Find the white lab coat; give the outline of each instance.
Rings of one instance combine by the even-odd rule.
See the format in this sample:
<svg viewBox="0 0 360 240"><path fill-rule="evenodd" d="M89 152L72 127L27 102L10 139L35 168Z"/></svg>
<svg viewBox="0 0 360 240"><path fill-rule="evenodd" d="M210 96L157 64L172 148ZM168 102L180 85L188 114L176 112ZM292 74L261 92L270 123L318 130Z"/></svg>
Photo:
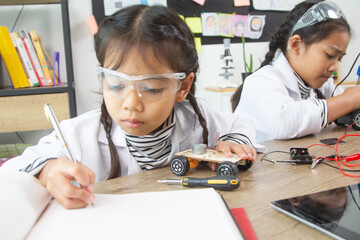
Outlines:
<svg viewBox="0 0 360 240"><path fill-rule="evenodd" d="M301 137L309 134L318 133L322 129L321 124L321 114L324 106L316 106L311 99L302 100L298 85L298 81L292 69L283 53L280 53L272 64L261 68L248 77L244 83L241 99L235 111L237 113L253 120L254 127L257 132L257 142L262 142L273 139L291 139ZM326 98L329 98L335 86L331 77L319 90L323 93ZM333 95L338 95L342 93L343 89L338 87ZM310 99L316 94L313 89L310 94Z"/></svg>
<svg viewBox="0 0 360 240"><path fill-rule="evenodd" d="M67 141L75 158L91 169L96 173L96 182L106 180L108 174L110 170L110 154L107 142L105 130L100 122L101 110L94 110L72 119L66 120L60 123ZM202 128L194 111L190 104L186 100L182 103L176 103L175 108L176 124L171 137L172 149L169 158L164 165L168 165L175 153L191 148L193 144L202 142ZM35 175L41 170L44 164L39 164L40 162L50 158L58 158L66 155L53 133L42 138L37 145L26 149L22 155L8 161L0 168L5 170L10 169L18 170L22 169ZM209 129L209 147L215 147L216 143L216 135L218 131L221 136L228 133L241 133L247 136L258 151L265 152L266 148L255 143L256 133L250 120L246 120L238 115L229 113L219 113L211 112L207 109L201 106ZM125 137L119 126L113 121L112 138L120 158L121 172L122 176L138 173L142 171L140 166L130 153L127 147Z"/></svg>

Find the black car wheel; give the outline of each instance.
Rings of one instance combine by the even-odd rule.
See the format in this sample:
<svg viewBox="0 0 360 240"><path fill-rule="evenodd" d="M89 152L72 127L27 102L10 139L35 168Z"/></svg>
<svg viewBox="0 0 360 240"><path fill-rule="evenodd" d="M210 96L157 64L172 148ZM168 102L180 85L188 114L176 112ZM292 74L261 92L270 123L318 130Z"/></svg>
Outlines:
<svg viewBox="0 0 360 240"><path fill-rule="evenodd" d="M360 110L356 111L353 115L353 123L355 123L351 126L356 130L360 130Z"/></svg>
<svg viewBox="0 0 360 240"><path fill-rule="evenodd" d="M186 157L182 156L175 156L171 161L170 166L173 173L179 176L183 176L184 175L189 171L190 167L189 161L188 161Z"/></svg>
<svg viewBox="0 0 360 240"><path fill-rule="evenodd" d="M245 160L245 165L237 165L240 170L247 170L248 169L253 165L254 161L249 160Z"/></svg>
<svg viewBox="0 0 360 240"><path fill-rule="evenodd" d="M216 170L217 175L219 176L226 175L230 175L237 176L238 172L238 168L237 167L234 163L229 161L226 161L219 164Z"/></svg>

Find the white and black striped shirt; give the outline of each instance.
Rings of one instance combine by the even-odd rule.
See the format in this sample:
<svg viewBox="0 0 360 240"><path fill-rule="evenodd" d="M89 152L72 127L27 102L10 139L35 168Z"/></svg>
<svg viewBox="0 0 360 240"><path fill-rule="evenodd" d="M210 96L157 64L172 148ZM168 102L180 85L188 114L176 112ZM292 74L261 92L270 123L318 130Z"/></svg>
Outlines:
<svg viewBox="0 0 360 240"><path fill-rule="evenodd" d="M136 160L140 165L143 170L148 170L162 166L165 163L169 156L171 151L171 141L170 137L175 126L175 122L174 111L172 111L167 120L162 125L160 130L155 133L142 136L136 136L130 135L124 132L128 148L131 154Z"/></svg>
<svg viewBox="0 0 360 240"><path fill-rule="evenodd" d="M310 92L315 90L306 84L296 72L294 72L294 73L298 80L298 84L302 100L309 100L313 102L313 104L318 105L316 106L321 106L323 110L322 109L321 116L321 124L322 128L324 128L328 126L328 110L327 106L326 101L325 99L318 99L318 98L317 94L313 95L315 96L314 98L310 98Z"/></svg>

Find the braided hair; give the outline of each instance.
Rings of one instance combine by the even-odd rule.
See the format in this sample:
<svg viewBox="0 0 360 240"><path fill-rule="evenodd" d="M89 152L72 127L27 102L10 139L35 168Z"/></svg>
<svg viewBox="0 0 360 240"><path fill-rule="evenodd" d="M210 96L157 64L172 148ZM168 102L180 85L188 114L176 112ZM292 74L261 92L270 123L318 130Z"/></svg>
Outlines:
<svg viewBox="0 0 360 240"><path fill-rule="evenodd" d="M272 36L269 43L269 49L265 56L265 58L260 67L260 68L270 64L273 60L278 49L285 53L288 47L288 41L290 37L290 33L293 27L297 22L305 13L307 10L320 1L318 0L314 0L310 1L305 1L300 3L295 6L293 10L289 12L284 21L277 29L277 30ZM350 26L344 18L340 18L321 22L304 28L299 29L293 33L299 35L304 43L308 46L312 44L320 41L326 38L335 31L351 33ZM243 84L239 86L239 87L233 95L230 101L232 106L232 111L234 112L240 100L243 88ZM316 89L319 99L325 99L322 93Z"/></svg>
<svg viewBox="0 0 360 240"><path fill-rule="evenodd" d="M196 74L199 68L198 57L195 47L194 40L194 36L186 24L178 15L175 11L170 8L159 6L133 5L118 11L106 18L100 23L98 32L95 36L95 49L98 60L101 66L106 65L113 69L118 69L124 61L129 52L134 49L142 56L145 63L151 67L151 60L149 57L149 50L156 59L160 59L169 64L170 68L175 72L195 73L192 85L186 97L193 108L203 129L203 142L207 145L209 135L206 121L197 103L195 96L195 90ZM112 121L104 101L101 108L101 118L100 120L104 127L108 139L111 156L111 169L108 179L120 176L121 172L119 157L111 138Z"/></svg>
<svg viewBox="0 0 360 240"><path fill-rule="evenodd" d="M291 31L293 27L297 22L304 14L307 10L320 1L305 1L296 5L293 10L289 13L283 23L279 26L277 30L272 36L269 45L269 51L266 53L265 58L260 67L260 68L267 65L271 63L274 58L276 52L279 48L284 54L287 50L288 44L288 39L292 36L289 36ZM349 25L343 17L338 19L333 19L325 21L303 28L297 30L293 33L300 35L301 38L305 45L310 45L313 43L315 43L327 38L329 35L335 31L343 32L347 32L350 34L351 30Z"/></svg>

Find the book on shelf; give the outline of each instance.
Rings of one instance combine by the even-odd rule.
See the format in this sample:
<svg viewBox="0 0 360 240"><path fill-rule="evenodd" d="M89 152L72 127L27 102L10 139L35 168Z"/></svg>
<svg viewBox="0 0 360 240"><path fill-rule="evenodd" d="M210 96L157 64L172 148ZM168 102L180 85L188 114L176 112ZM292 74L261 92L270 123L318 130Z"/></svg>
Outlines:
<svg viewBox="0 0 360 240"><path fill-rule="evenodd" d="M0 53L2 57L10 77L12 84L14 88L19 88L30 87L30 82L29 84L28 78L22 65L22 63L15 47L10 36L10 34L6 26L0 26Z"/></svg>
<svg viewBox="0 0 360 240"><path fill-rule="evenodd" d="M52 80L54 85L58 85L61 84L61 80L59 78L58 72L54 66L53 60L50 57L44 45L42 40L42 36L38 35L39 40L41 48L45 56L45 59L50 73L52 77Z"/></svg>
<svg viewBox="0 0 360 240"><path fill-rule="evenodd" d="M172 191L150 192L126 194L95 194L94 206L89 206L85 208L69 210L63 208L57 201L52 199L46 188L41 185L38 179L28 173L17 171L2 171L3 165L0 169L0 190L4 193L0 199L0 236L4 239L109 239L119 236L124 239L182 239L186 238L197 239L244 239L243 235L238 227L221 196L213 188L199 189L191 189Z"/></svg>
<svg viewBox="0 0 360 240"><path fill-rule="evenodd" d="M10 33L11 38L12 37L14 44L18 51L20 58L22 61L24 69L27 74L28 80L30 84L31 87L35 87L39 86L39 81L32 64L30 60L29 56L26 50L23 42L18 32L14 32Z"/></svg>
<svg viewBox="0 0 360 240"><path fill-rule="evenodd" d="M40 63L39 61L33 45L27 31L25 30L21 30L20 32L20 36L23 42L25 48L28 54L30 60L34 69L36 75L38 79L40 86L47 86L48 84L46 80L45 81L45 76Z"/></svg>
<svg viewBox="0 0 360 240"><path fill-rule="evenodd" d="M52 58L53 66L53 79L58 79L58 84L62 84L62 82L60 76L60 70L59 63L60 53L56 51L54 52L53 53L53 60Z"/></svg>
<svg viewBox="0 0 360 240"><path fill-rule="evenodd" d="M28 32L31 39L36 52L43 71L45 76L46 81L50 87L51 86L53 85L52 77L51 75L46 61L44 52L42 50L39 38L35 30L32 30Z"/></svg>

